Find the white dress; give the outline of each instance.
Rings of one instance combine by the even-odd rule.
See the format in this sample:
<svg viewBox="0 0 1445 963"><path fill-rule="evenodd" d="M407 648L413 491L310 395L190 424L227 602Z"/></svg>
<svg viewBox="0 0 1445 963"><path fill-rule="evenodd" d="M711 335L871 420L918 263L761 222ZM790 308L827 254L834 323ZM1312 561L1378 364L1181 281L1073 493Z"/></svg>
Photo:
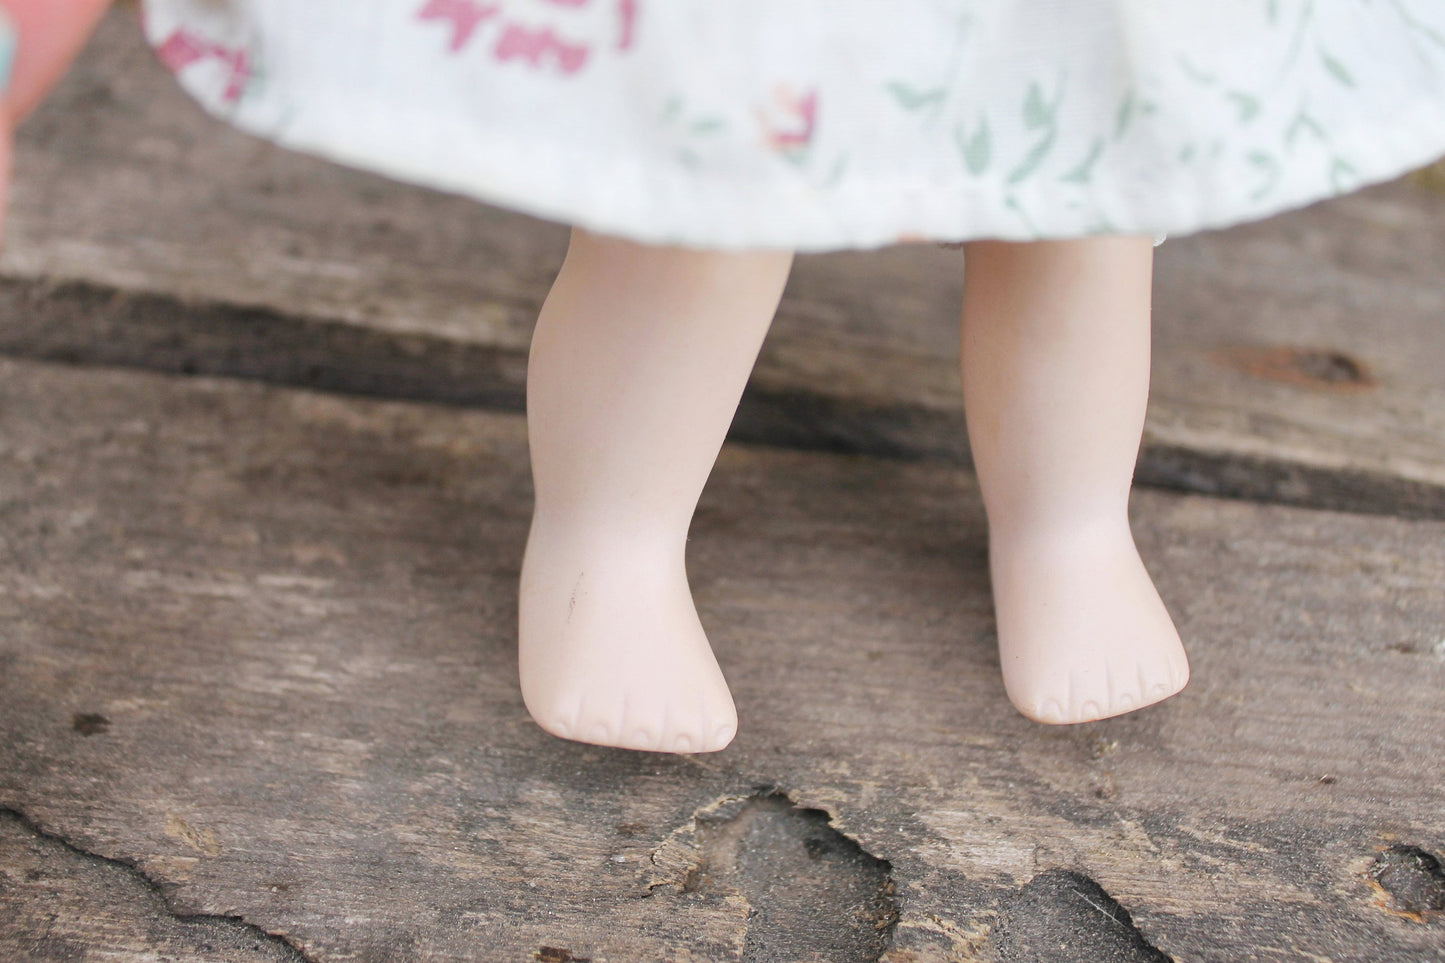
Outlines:
<svg viewBox="0 0 1445 963"><path fill-rule="evenodd" d="M1182 233L1256 218L1399 174L1445 154L1445 0L396 0L145 0L146 35L185 88L213 114L283 145L405 180L635 240L707 247L855 248L922 239L1070 237L1098 233Z"/></svg>

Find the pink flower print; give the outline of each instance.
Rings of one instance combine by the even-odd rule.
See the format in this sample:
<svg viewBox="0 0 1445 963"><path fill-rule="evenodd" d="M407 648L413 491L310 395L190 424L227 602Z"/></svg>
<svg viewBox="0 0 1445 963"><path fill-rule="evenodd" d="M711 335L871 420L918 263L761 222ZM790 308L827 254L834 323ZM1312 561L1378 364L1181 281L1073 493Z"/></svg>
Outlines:
<svg viewBox="0 0 1445 963"><path fill-rule="evenodd" d="M786 86L779 86L774 93L774 103L780 110L783 116L782 123L776 123L771 119L779 111L770 112L759 110L758 116L766 140L770 148L776 152L787 154L800 153L810 145L816 129L818 101L816 88L799 95Z"/></svg>
<svg viewBox="0 0 1445 963"><path fill-rule="evenodd" d="M222 52L222 56L228 59L232 69L231 75L227 87L223 93L223 102L233 103L239 100L252 76L248 54L245 49L238 49L233 52Z"/></svg>
<svg viewBox="0 0 1445 963"><path fill-rule="evenodd" d="M620 21L620 35L617 49L623 51L629 50L633 44L638 8L637 0L618 0L618 9Z"/></svg>
<svg viewBox="0 0 1445 963"><path fill-rule="evenodd" d="M492 32L487 44L491 57L499 63L519 62L536 69L550 69L565 75L573 75L581 71L589 61L593 47L588 41L568 39L571 28L604 27L609 10L615 11L619 31L616 50L629 50L634 42L639 0L614 0L615 6L600 7L594 0L540 0L549 6L567 11L553 16L553 26L540 26L511 14L513 8L500 0L485 3L480 0L426 0L414 16L417 21L441 21L451 24L449 51L454 54L461 52L476 41L479 30L485 25ZM578 22L572 15L590 6L599 7L604 20L600 26L596 17Z"/></svg>
<svg viewBox="0 0 1445 963"><path fill-rule="evenodd" d="M451 52L456 53L464 49L481 23L500 12L500 5L476 3L471 0L429 0L416 16L419 21L442 20L451 22L453 32L449 47Z"/></svg>
<svg viewBox="0 0 1445 963"><path fill-rule="evenodd" d="M240 98L252 75L248 53L243 47L233 48L211 42L180 27L156 48L157 55L163 64L176 74L195 63L210 59L219 60L230 68L230 75L221 99L226 103L233 103Z"/></svg>
<svg viewBox="0 0 1445 963"><path fill-rule="evenodd" d="M568 43L560 38L548 27L537 31L511 22L505 29L495 48L494 55L498 61L521 60L535 67L542 67L545 56L553 55L563 74L573 74L582 69L588 57L589 50L585 45Z"/></svg>
<svg viewBox="0 0 1445 963"><path fill-rule="evenodd" d="M156 48L156 53L163 64L173 72L177 72L194 63L203 59L209 54L210 44L182 29L178 29Z"/></svg>

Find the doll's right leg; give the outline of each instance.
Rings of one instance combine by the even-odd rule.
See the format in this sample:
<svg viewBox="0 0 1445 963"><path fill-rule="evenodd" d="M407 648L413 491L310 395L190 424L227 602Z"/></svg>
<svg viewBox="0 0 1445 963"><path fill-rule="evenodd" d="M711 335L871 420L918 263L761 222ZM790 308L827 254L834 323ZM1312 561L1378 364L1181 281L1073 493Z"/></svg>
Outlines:
<svg viewBox="0 0 1445 963"><path fill-rule="evenodd" d="M735 707L696 614L685 575L684 551L690 521L783 290L792 255L780 252L726 254L647 246L575 231L566 261L543 307L533 339L528 374L528 422L536 505L523 567L520 598L520 674L524 700L535 721L554 735L595 744L660 751L701 752L726 747L736 729Z"/></svg>
<svg viewBox="0 0 1445 963"><path fill-rule="evenodd" d="M9 120L16 124L32 111L63 74L83 45L109 4L111 0L0 0L0 7L10 22L16 44L11 70L0 101Z"/></svg>
<svg viewBox="0 0 1445 963"><path fill-rule="evenodd" d="M68 67L107 7L109 0L0 0L0 104L0 226L3 226L4 200L9 187L12 129L31 112Z"/></svg>
<svg viewBox="0 0 1445 963"><path fill-rule="evenodd" d="M1128 497L1145 418L1150 364L1150 292L1153 241L1144 237L1103 237L1022 244L979 241L966 246L963 324L963 375L969 436L989 522L989 553L1002 669L1009 698L1028 717L1048 723L1084 722L1140 708L1180 691L1189 676L1188 664L1177 632L1139 557L1129 528Z"/></svg>

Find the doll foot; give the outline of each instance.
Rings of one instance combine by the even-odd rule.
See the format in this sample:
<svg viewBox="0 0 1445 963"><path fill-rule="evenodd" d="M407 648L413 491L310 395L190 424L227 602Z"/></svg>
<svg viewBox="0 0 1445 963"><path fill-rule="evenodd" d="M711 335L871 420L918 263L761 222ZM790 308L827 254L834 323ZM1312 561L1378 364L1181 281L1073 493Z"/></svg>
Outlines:
<svg viewBox="0 0 1445 963"><path fill-rule="evenodd" d="M1080 723L1122 714L1160 701L1182 690L1189 679L1188 661L1174 625L1144 567L1127 527L1077 536L1046 535L1029 539L995 540L990 552L1003 676L1010 701L1028 718L1049 724Z"/></svg>
<svg viewBox="0 0 1445 963"><path fill-rule="evenodd" d="M733 700L697 616L681 564L672 572L656 560L623 551L611 556L550 547L535 532L529 542L522 574L519 659L522 694L529 713L544 730L561 738L610 747L678 753L713 752L727 747L736 732L737 722Z"/></svg>

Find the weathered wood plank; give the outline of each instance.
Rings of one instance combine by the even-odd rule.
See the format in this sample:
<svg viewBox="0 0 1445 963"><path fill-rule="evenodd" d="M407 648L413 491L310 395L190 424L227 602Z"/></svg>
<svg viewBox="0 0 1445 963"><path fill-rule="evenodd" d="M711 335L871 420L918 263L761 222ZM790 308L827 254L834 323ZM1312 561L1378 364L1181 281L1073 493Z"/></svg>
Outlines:
<svg viewBox="0 0 1445 963"><path fill-rule="evenodd" d="M955 466L729 446L694 525L690 565L701 612L738 699L743 726L735 746L716 756L681 758L590 748L549 738L527 720L516 689L514 584L530 506L523 426L517 415L348 398L254 384L8 362L0 364L0 803L85 852L134 864L169 900L169 912L237 915L314 960L817 959L806 934L878 927L892 962L1020 958L1040 937L1025 924L1057 911L1071 960L1108 959L1105 933L1123 924L1086 878L1128 910L1146 942L1181 960L1445 960L1445 922L1393 914L1366 874L1380 851L1395 844L1445 851L1440 759L1445 758L1445 526L1142 491L1135 502L1141 546L1191 648L1196 678L1180 698L1121 719L1072 728L1036 727L1007 706L998 676L976 485ZM774 793L825 813L864 852L851 852L812 816L780 811ZM0 957L16 944L14 916L0 911ZM1150 959L1127 931L1114 959ZM790 874L810 865L818 882L788 890Z"/></svg>
<svg viewBox="0 0 1445 963"><path fill-rule="evenodd" d="M431 381L397 383L397 392L517 407L530 325L566 244L563 228L335 167L256 142L201 116L141 46L134 27L120 15L107 22L71 79L21 134L9 242L0 272L16 281L78 280L104 291L137 292L198 303L269 309L299 329L285 340L319 349L336 341L332 321L365 327L374 350L334 366L333 387L386 390L390 359L418 344L439 369ZM1445 292L1437 278L1445 257L1445 195L1402 182L1256 226L1168 242L1158 256L1156 385L1139 477L1146 483L1311 505L1445 518ZM905 456L966 458L955 357L962 268L959 252L920 247L801 259L736 427L740 439ZM76 316L59 311L39 340L14 330L15 312L0 317L0 340L11 355L126 363L172 356L154 345L167 340L204 372L256 374L238 359L252 339L238 326L232 348L120 313L100 328L52 323ZM1259 351L1277 347L1304 350L1302 359ZM280 364L273 375L295 377L296 367Z"/></svg>
<svg viewBox="0 0 1445 963"><path fill-rule="evenodd" d="M302 957L282 941L240 921L219 916L187 916L171 913L148 879L126 865L79 852L62 841L43 835L14 815L0 812L0 949L0 959L30 963L115 958L117 950L128 959L184 960L188 963L300 963Z"/></svg>

